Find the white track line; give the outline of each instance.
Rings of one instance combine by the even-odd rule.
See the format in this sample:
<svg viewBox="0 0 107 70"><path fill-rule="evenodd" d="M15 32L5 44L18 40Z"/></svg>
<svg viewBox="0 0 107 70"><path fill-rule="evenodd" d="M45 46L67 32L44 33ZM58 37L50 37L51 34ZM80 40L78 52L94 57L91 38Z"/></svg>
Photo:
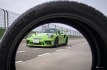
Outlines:
<svg viewBox="0 0 107 70"><path fill-rule="evenodd" d="M33 49L33 50L37 50L42 48L35 48L37 49Z"/></svg>
<svg viewBox="0 0 107 70"><path fill-rule="evenodd" d="M19 63L24 61L16 61L15 63L17 63L15 64Z"/></svg>
<svg viewBox="0 0 107 70"><path fill-rule="evenodd" d="M22 51L17 51L17 53L21 53L26 51L24 50Z"/></svg>
<svg viewBox="0 0 107 70"><path fill-rule="evenodd" d="M40 56L49 55L51 53L46 53L44 54L38 55L40 58Z"/></svg>
<svg viewBox="0 0 107 70"><path fill-rule="evenodd" d="M55 50L58 51L62 51L64 49L57 49L59 50Z"/></svg>
<svg viewBox="0 0 107 70"><path fill-rule="evenodd" d="M67 49L72 47L66 47L66 49Z"/></svg>

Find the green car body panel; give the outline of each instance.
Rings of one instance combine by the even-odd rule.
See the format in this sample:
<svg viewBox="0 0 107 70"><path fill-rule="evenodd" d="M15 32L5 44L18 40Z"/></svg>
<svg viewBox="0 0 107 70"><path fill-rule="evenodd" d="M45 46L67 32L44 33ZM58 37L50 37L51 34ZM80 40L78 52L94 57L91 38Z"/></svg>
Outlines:
<svg viewBox="0 0 107 70"><path fill-rule="evenodd" d="M43 30L39 33L35 33L29 34L26 41L28 47L29 46L36 46L47 47L51 46L49 47L54 46L54 44L57 37L58 39L58 45L60 45L65 44L67 39L67 35L66 35L59 30L54 28L49 28L44 30ZM49 32L49 30L50 30L50 31Z"/></svg>

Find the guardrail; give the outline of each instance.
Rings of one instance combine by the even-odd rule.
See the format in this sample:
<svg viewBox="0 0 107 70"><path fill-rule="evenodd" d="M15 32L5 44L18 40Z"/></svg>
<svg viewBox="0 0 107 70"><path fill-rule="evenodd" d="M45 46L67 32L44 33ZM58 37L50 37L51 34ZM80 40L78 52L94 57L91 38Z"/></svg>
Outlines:
<svg viewBox="0 0 107 70"><path fill-rule="evenodd" d="M14 19L17 19L18 18L20 14L19 14L12 12L2 9L0 9L0 38L3 37L4 33L6 33L6 32L11 24L16 20ZM82 34L80 32L70 29L69 29L65 27L59 26L55 24L51 24L53 23L50 24L46 24L38 27L33 30L34 31L39 31L46 28L55 28L60 29L65 31L65 34L69 35L69 37L82 37Z"/></svg>

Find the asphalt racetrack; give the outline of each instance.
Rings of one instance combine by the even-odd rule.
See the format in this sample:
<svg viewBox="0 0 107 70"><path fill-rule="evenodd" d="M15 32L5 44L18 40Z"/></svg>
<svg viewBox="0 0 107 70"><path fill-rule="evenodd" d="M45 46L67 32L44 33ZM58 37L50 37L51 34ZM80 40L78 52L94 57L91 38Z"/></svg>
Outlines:
<svg viewBox="0 0 107 70"><path fill-rule="evenodd" d="M16 56L16 63L15 61L16 66L16 70L89 70L91 69L92 59L91 51L88 43L84 38L80 38L78 39L69 39L68 44L67 46L60 46L57 48L44 48L30 47L26 46L26 40L24 39L19 46Z"/></svg>

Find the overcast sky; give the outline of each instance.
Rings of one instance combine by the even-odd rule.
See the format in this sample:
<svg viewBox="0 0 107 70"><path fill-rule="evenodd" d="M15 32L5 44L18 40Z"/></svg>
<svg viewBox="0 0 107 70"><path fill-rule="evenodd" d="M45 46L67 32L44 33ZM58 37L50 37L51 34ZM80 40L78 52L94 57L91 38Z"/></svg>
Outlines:
<svg viewBox="0 0 107 70"><path fill-rule="evenodd" d="M53 1L55 0L0 0L0 8L1 8L14 12L21 14L27 10L37 5L45 2ZM76 1L87 4L97 9L106 15L107 15L107 0L73 0L71 1Z"/></svg>
<svg viewBox="0 0 107 70"><path fill-rule="evenodd" d="M52 1L56 1L54 0L0 0L0 8L10 11L20 14L24 13L24 12L33 7L37 5L42 3ZM107 16L107 0L72 0L70 1L75 1L83 3L91 6L103 13L103 14Z"/></svg>

